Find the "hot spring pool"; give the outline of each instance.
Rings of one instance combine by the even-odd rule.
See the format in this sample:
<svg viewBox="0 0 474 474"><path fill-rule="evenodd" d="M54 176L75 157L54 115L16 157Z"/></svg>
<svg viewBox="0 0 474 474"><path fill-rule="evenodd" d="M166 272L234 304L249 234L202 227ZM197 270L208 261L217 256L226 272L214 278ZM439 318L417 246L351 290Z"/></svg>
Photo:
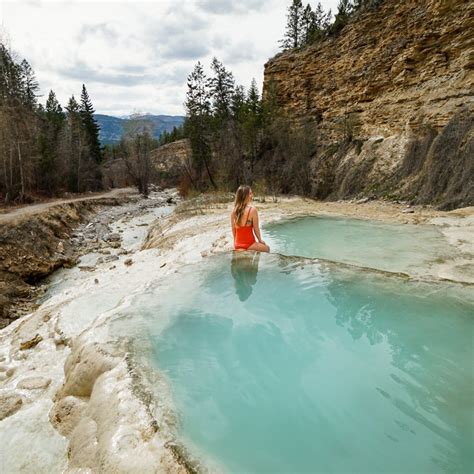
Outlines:
<svg viewBox="0 0 474 474"><path fill-rule="evenodd" d="M431 284L409 281L382 273L297 258L240 253L206 258L201 263L185 267L157 286L136 297L128 314L122 313L115 329L135 336L135 356L164 374L172 394L173 408L178 416L177 438L193 456L225 472L472 472L474 463L473 447L474 425L472 406L474 381L473 368L474 301L471 287L442 283Z"/></svg>
<svg viewBox="0 0 474 474"><path fill-rule="evenodd" d="M436 226L428 225L390 224L368 220L323 216L325 217L307 217L284 220L265 226L264 231L266 241L274 252L291 255L325 259L394 272L406 272L410 274L421 274L434 263L451 259L456 251L448 242Z"/></svg>

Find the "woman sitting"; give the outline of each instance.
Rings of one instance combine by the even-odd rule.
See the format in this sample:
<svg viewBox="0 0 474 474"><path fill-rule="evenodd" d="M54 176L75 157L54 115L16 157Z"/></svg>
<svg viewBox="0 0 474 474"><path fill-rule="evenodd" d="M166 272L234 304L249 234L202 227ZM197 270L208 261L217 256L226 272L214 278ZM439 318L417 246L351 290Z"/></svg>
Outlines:
<svg viewBox="0 0 474 474"><path fill-rule="evenodd" d="M234 246L235 250L251 250L261 252L269 252L270 248L262 239L259 227L259 218L257 209L250 205L253 195L251 188L245 185L241 185L237 190L233 210L231 214L231 221L232 231L234 238Z"/></svg>

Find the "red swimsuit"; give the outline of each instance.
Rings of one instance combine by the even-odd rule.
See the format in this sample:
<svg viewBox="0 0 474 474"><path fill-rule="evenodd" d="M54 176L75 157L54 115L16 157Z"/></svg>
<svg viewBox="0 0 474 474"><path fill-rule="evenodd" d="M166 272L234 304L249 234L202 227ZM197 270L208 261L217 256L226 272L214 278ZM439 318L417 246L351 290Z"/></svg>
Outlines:
<svg viewBox="0 0 474 474"><path fill-rule="evenodd" d="M235 249L237 250L241 249L246 250L256 241L253 231L253 225L237 226L237 222L235 225ZM252 208L250 207L248 212L247 217L244 222L247 222Z"/></svg>

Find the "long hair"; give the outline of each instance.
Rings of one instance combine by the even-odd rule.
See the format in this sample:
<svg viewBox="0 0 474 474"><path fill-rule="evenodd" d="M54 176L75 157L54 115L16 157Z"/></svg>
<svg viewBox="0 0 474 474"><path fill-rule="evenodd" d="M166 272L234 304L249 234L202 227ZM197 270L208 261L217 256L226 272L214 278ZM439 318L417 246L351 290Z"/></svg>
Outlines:
<svg viewBox="0 0 474 474"><path fill-rule="evenodd" d="M237 190L234 203L234 210L236 218L236 223L238 226L241 219L245 209L247 203L247 199L251 190L250 186L246 185L241 185Z"/></svg>

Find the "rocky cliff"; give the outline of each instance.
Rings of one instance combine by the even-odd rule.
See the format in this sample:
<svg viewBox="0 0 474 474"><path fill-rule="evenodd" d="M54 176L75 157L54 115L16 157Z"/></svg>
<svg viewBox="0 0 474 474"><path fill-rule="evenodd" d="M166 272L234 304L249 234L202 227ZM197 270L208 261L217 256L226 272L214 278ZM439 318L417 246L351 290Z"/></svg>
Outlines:
<svg viewBox="0 0 474 474"><path fill-rule="evenodd" d="M295 125L304 127L314 136L317 146L311 162L313 194L318 197L335 199L358 195L372 195L409 199L422 203L432 203L448 208L474 204L473 171L474 153L474 2L459 0L385 0L379 7L361 13L348 24L337 37L328 38L316 45L279 54L265 65L264 98L272 95L281 110Z"/></svg>
<svg viewBox="0 0 474 474"><path fill-rule="evenodd" d="M160 184L164 186L174 186L179 181L179 177L191 167L191 159L192 153L190 143L188 139L183 139L159 147L151 152L151 161L159 177Z"/></svg>

